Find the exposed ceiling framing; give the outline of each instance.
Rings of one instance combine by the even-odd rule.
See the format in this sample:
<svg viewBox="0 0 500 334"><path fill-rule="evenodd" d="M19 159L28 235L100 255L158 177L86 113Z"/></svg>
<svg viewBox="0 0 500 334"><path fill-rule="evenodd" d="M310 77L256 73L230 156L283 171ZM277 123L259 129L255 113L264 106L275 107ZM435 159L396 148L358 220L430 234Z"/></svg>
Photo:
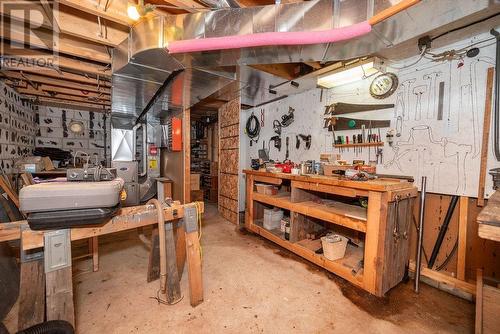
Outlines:
<svg viewBox="0 0 500 334"><path fill-rule="evenodd" d="M31 49L23 50L22 60L31 60L49 54L54 47L51 42L52 30L58 31L58 43L56 47L58 51L58 68L20 66L1 70L0 78L23 94L40 102L80 108L109 108L111 89L111 56L114 48L127 38L130 26L135 23L127 15L127 8L129 1L134 4L135 0L110 0L106 1L84 0L58 0L56 9L45 0L31 3L31 8L43 14L42 24L33 17L25 17L19 12L3 12L4 7L0 8L0 14L4 23L0 33L3 56L19 56L19 49L12 49L11 46L21 46L29 41ZM189 0L145 0L146 3L168 6L155 9L164 13L175 14L210 10L203 1ZM319 63L302 64L259 65L259 69L289 80L320 67ZM275 3L271 0L242 0L238 2L242 7L264 5ZM22 27L26 24L33 26L41 26L37 31L37 38L28 35ZM198 107L208 109L217 108L218 101L206 101L207 105ZM287 0L284 2L296 2L293 0ZM51 24L53 18L56 24Z"/></svg>

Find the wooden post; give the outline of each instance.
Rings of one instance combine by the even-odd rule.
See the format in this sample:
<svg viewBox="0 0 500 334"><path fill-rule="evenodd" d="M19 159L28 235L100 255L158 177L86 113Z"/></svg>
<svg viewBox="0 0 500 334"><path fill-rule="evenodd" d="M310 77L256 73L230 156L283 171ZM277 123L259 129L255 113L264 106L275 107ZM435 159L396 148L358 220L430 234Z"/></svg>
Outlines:
<svg viewBox="0 0 500 334"><path fill-rule="evenodd" d="M374 294L380 296L382 295L382 278L384 267L383 259L384 245L380 241L385 239L387 215L387 193L370 191L368 200L367 225L366 232L364 261L363 284L365 289Z"/></svg>
<svg viewBox="0 0 500 334"><path fill-rule="evenodd" d="M158 228L153 228L151 238L151 246L149 258L147 277L147 281L148 283L157 279L160 277L160 258L159 241L159 237Z"/></svg>
<svg viewBox="0 0 500 334"><path fill-rule="evenodd" d="M246 202L245 223L245 227L246 227L248 231L250 231L250 227L253 223L254 208L253 197L254 179L253 175L247 174L246 175Z"/></svg>
<svg viewBox="0 0 500 334"><path fill-rule="evenodd" d="M459 216L458 243L457 266L457 278L460 280L465 280L465 270L467 234L468 205L469 199L468 197L461 196L459 203Z"/></svg>
<svg viewBox="0 0 500 334"><path fill-rule="evenodd" d="M165 224L165 230L158 233L165 233L166 250L167 280L167 285L166 294L168 303L172 304L179 300L181 296L179 277L176 258L176 248L174 236L173 227L174 222L170 222Z"/></svg>
<svg viewBox="0 0 500 334"><path fill-rule="evenodd" d="M477 269L476 286L476 306L475 329L475 334L480 334L483 332L482 329L482 325L483 321L482 317L483 305L483 299L482 295L483 289L483 274L481 269Z"/></svg>
<svg viewBox="0 0 500 334"><path fill-rule="evenodd" d="M193 231L195 232L186 233L186 247L188 270L189 289L190 295L190 304L194 307L200 304L203 300L203 293L202 270L200 245L198 237L198 231Z"/></svg>
<svg viewBox="0 0 500 334"><path fill-rule="evenodd" d="M494 76L494 67L489 67L487 73L486 95L485 102L485 107L483 125L483 129L481 149L480 171L479 180L479 184L477 205L483 207L485 202L484 196L485 188L485 183L487 163L488 145L491 123L492 99L492 95Z"/></svg>
<svg viewBox="0 0 500 334"><path fill-rule="evenodd" d="M65 230L47 231L44 234L45 255L44 257L45 271L46 293L46 316L47 320L65 320L75 326L75 321L72 280L71 246L70 229Z"/></svg>
<svg viewBox="0 0 500 334"><path fill-rule="evenodd" d="M97 272L99 269L99 262L98 249L99 245L98 242L98 238L96 235L95 237L89 238L90 253L92 256L93 272Z"/></svg>
<svg viewBox="0 0 500 334"><path fill-rule="evenodd" d="M18 330L20 331L44 321L45 311L45 284L44 263L43 256L42 258L21 263L20 278L19 307L18 314Z"/></svg>
<svg viewBox="0 0 500 334"><path fill-rule="evenodd" d="M186 236L186 247L189 285L190 301L191 306L195 307L203 301L203 291L201 255L201 250L199 238L199 232L198 223L199 215L201 214L195 206L185 208L185 219L184 217Z"/></svg>

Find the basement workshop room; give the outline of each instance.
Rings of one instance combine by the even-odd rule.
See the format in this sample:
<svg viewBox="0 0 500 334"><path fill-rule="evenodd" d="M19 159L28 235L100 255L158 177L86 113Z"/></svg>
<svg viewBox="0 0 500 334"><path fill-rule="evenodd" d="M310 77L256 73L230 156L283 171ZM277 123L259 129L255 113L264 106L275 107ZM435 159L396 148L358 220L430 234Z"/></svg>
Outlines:
<svg viewBox="0 0 500 334"><path fill-rule="evenodd" d="M145 333L500 333L500 60L500 0L4 0L0 2L0 334Z"/></svg>

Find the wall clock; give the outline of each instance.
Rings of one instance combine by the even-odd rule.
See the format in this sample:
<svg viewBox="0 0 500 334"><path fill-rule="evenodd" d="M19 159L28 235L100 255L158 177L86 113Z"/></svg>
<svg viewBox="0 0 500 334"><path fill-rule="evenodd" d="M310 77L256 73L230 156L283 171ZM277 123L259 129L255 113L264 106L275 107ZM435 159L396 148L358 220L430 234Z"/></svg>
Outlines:
<svg viewBox="0 0 500 334"><path fill-rule="evenodd" d="M377 99L384 99L390 96L394 93L398 86L398 77L394 73L388 72L379 75L373 79L369 89L371 96Z"/></svg>

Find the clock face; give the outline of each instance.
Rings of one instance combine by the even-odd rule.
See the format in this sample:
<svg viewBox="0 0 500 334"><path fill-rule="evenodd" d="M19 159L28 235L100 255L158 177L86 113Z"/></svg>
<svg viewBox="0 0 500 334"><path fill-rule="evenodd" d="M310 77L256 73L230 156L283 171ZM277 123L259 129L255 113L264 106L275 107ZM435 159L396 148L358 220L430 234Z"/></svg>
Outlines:
<svg viewBox="0 0 500 334"><path fill-rule="evenodd" d="M370 94L375 98L380 99L384 99L392 95L397 88L398 84L398 80L397 76L393 73L388 72L388 73L381 74L374 78L370 86Z"/></svg>

